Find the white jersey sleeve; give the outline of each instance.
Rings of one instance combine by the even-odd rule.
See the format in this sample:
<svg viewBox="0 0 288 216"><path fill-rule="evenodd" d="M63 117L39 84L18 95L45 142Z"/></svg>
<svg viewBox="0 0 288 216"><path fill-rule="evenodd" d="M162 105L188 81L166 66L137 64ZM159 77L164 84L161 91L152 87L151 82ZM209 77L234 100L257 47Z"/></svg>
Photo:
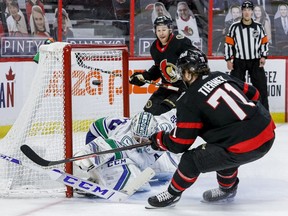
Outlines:
<svg viewBox="0 0 288 216"><path fill-rule="evenodd" d="M156 119L158 124L157 130L160 131L164 131L169 132L175 127L177 118L176 117L176 109L174 108L169 111L158 116L155 116Z"/></svg>

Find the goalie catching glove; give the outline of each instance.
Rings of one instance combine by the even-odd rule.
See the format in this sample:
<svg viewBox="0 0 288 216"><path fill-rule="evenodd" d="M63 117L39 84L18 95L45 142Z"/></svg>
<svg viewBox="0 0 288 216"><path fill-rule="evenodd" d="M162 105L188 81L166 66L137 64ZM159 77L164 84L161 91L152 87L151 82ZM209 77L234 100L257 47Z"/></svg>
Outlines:
<svg viewBox="0 0 288 216"><path fill-rule="evenodd" d="M145 79L142 73L140 72L136 72L130 76L129 79L129 83L132 84L139 86L143 86L145 84L144 80L145 82Z"/></svg>
<svg viewBox="0 0 288 216"><path fill-rule="evenodd" d="M163 143L163 138L162 140L164 132L165 131L160 131L160 132L153 134L150 138L152 150L153 149L157 151L166 151L167 149L167 148Z"/></svg>

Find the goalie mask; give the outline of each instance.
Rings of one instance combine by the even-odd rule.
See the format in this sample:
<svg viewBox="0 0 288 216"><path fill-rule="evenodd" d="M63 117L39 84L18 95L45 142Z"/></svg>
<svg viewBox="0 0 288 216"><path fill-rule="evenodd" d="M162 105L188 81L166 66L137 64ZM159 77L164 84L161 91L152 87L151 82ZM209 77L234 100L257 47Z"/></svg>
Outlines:
<svg viewBox="0 0 288 216"><path fill-rule="evenodd" d="M141 137L145 137L149 138L150 136L156 132L158 124L155 118L151 113L145 112L141 112L137 114L132 118L131 127L132 133L136 136Z"/></svg>
<svg viewBox="0 0 288 216"><path fill-rule="evenodd" d="M179 76L183 77L183 73L186 72L193 74L200 75L207 75L210 73L210 69L208 65L207 57L206 56L202 51L198 50L195 50L189 49L187 50L181 54L177 61L176 65L177 67L177 71L179 75Z"/></svg>

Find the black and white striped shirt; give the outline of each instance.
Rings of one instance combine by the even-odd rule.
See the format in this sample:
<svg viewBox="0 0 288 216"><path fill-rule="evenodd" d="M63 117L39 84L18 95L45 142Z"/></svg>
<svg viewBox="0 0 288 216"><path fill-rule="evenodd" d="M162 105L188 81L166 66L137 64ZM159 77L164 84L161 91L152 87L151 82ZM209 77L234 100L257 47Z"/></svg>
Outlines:
<svg viewBox="0 0 288 216"><path fill-rule="evenodd" d="M226 37L225 44L225 60L228 61L233 57L239 59L246 60L259 59L262 57L267 57L269 48L268 47L269 43L268 42L268 38L261 24L252 20L251 25L244 25L241 20L236 22L235 22L230 26L229 31Z"/></svg>

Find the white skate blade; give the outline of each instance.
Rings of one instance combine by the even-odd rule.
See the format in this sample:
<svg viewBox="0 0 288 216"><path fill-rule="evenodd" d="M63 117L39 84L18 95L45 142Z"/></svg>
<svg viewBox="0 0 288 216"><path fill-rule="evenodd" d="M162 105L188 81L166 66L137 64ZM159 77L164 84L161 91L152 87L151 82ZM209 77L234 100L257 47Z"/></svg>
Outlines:
<svg viewBox="0 0 288 216"><path fill-rule="evenodd" d="M173 204L165 207L158 207L152 206L148 204L145 206L145 209L161 209L175 207L176 205L176 203Z"/></svg>

